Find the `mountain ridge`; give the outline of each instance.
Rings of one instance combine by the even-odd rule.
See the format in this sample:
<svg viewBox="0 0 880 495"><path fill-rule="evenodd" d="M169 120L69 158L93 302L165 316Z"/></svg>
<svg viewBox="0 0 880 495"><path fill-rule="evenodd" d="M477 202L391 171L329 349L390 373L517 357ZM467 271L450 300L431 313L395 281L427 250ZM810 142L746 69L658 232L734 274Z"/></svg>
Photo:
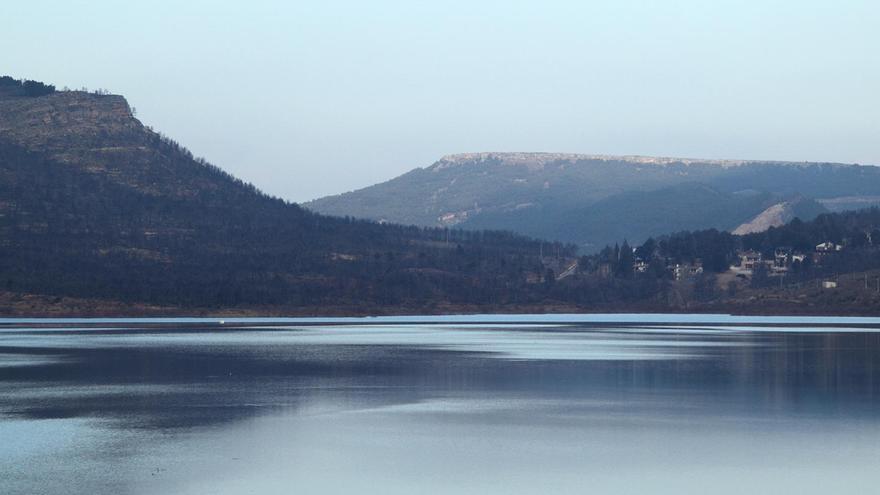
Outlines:
<svg viewBox="0 0 880 495"><path fill-rule="evenodd" d="M444 155L432 165L425 167L429 170L441 169L447 166L467 164L495 159L506 165L524 165L531 168L542 168L546 163L561 162L575 162L585 160L612 162L626 162L635 164L658 165L666 165L677 163L686 165L695 164L705 164L729 167L752 164L803 165L821 165L843 166L860 165L838 162L787 161L779 160L743 159L717 159L640 155L624 155L548 152L464 152Z"/></svg>
<svg viewBox="0 0 880 495"><path fill-rule="evenodd" d="M638 212L665 212L661 225L673 231L700 228L732 229L747 222L764 209L798 195L841 206L860 204L859 198L876 198L880 193L880 168L855 164L742 160L711 160L537 152L482 152L447 155L426 168L419 167L397 177L369 187L304 203L304 207L325 214L420 226L510 230L530 236L574 243L588 252L625 238L637 243L657 233L657 229L638 220ZM719 199L726 208L701 208L685 198L664 194L663 190L685 184L702 184L721 193ZM593 208L614 200L628 213L620 218L610 209L604 219L593 215ZM741 198L756 193L761 204L751 204Z"/></svg>

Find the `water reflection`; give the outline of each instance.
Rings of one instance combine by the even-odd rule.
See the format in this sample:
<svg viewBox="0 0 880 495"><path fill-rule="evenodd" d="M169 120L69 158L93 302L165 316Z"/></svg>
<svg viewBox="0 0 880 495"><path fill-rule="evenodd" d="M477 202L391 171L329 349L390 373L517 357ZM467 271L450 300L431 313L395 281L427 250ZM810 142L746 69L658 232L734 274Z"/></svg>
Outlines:
<svg viewBox="0 0 880 495"><path fill-rule="evenodd" d="M584 483L616 493L730 491L725 483L747 484L752 493L780 491L780 478L803 493L819 493L823 484L813 478L818 471L854 489L880 481L867 466L880 460L880 421L878 405L880 333L798 329L754 331L741 327L639 325L622 326L531 325L471 326L432 325L224 328L16 328L0 330L0 490L4 493L247 493L289 493L292 485L308 493L478 493L583 492ZM773 478L773 469L788 475Z"/></svg>

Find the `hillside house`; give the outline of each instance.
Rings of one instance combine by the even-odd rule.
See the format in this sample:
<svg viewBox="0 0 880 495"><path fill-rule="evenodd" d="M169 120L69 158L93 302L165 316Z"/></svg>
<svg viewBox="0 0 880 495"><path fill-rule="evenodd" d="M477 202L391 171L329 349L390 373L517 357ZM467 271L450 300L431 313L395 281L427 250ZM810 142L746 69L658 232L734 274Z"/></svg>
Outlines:
<svg viewBox="0 0 880 495"><path fill-rule="evenodd" d="M843 245L836 244L830 241L828 241L818 244L815 248L816 253L825 253L838 252L843 249Z"/></svg>
<svg viewBox="0 0 880 495"><path fill-rule="evenodd" d="M792 248L788 247L777 247L774 251L774 267L779 268L783 268L788 266L791 261L792 253Z"/></svg>
<svg viewBox="0 0 880 495"><path fill-rule="evenodd" d="M751 250L738 253L740 260L740 267L745 270L753 271L756 265L762 262L762 256L760 252Z"/></svg>
<svg viewBox="0 0 880 495"><path fill-rule="evenodd" d="M738 264L730 266L730 271L737 275L747 276L751 276L756 265L762 262L762 257L761 253L751 250L747 251L737 251Z"/></svg>
<svg viewBox="0 0 880 495"><path fill-rule="evenodd" d="M693 264L686 263L676 264L670 268L673 274L674 280L679 281L689 279L703 273L704 270L701 262L697 262Z"/></svg>

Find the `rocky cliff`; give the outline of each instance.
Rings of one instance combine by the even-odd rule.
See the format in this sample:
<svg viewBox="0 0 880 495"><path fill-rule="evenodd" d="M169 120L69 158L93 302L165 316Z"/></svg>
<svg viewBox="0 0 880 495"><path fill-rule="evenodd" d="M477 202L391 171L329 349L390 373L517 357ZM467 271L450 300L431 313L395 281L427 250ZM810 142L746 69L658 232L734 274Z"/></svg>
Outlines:
<svg viewBox="0 0 880 495"><path fill-rule="evenodd" d="M146 127L134 117L126 99L120 95L98 94L75 91L62 91L39 97L8 96L0 97L0 140L33 152L52 160L91 174L100 174L105 179L145 194L183 196L193 196L204 190L215 189L221 185L205 173L205 164L194 160L191 154L177 144Z"/></svg>

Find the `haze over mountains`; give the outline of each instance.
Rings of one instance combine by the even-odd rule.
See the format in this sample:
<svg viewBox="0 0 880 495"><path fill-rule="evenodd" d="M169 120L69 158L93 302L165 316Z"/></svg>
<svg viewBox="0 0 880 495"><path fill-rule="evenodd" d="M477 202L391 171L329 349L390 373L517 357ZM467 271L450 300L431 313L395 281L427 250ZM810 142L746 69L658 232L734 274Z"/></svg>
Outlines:
<svg viewBox="0 0 880 495"><path fill-rule="evenodd" d="M635 243L668 232L709 228L732 231L747 224L753 229L778 225L796 216L806 221L825 211L840 211L880 204L880 167L825 163L686 159L631 156L608 156L550 153L469 153L446 156L427 168L418 168L391 180L356 191L316 200L303 205L317 212L424 226L452 226L468 229L504 229L536 237L571 242L589 252L625 239ZM787 214L773 215L773 211L783 209Z"/></svg>

